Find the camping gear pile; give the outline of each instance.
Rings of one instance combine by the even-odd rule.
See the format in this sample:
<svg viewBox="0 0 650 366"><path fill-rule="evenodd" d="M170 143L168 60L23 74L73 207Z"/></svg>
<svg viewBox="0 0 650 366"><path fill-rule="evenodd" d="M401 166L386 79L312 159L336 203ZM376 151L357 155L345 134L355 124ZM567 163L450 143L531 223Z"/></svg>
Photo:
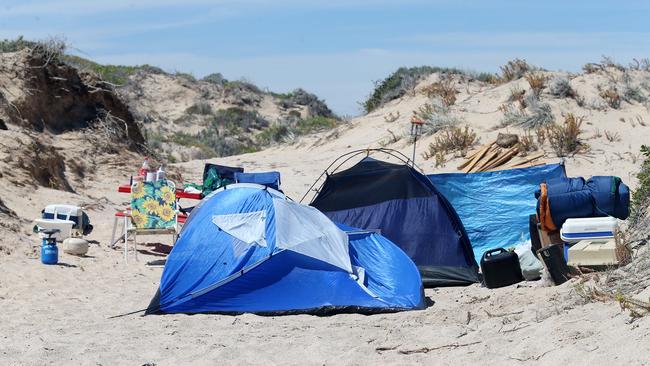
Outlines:
<svg viewBox="0 0 650 366"><path fill-rule="evenodd" d="M618 177L567 178L562 164L535 166L529 156L525 162L511 161L516 147L498 148L492 142L470 156L465 168L469 173L425 175L405 156L390 149L360 150L343 155L327 168L308 206L290 200L281 192L279 172L244 172L243 168L206 164L200 188L202 200L189 211L165 264L160 285L146 313L238 313L281 314L300 313L323 314L345 311L368 313L421 309L425 307L423 287L468 285L482 281L487 288L497 288L542 278L544 268L556 285L570 279L570 266L599 266L616 264L621 260L614 240L619 220L629 215L629 190ZM132 195L131 210L123 216L133 221L134 230L163 230L163 221L178 225L176 189L161 170L150 180L147 160L129 191ZM57 263L56 237L87 233L92 227L79 207L48 207L43 212L52 227L43 228L43 263ZM82 243L69 243L69 253L85 253ZM387 154L391 163L370 156L370 152ZM356 157L360 159L346 170L340 167ZM518 168L485 171L508 165ZM171 212L159 209L169 203Z"/></svg>
<svg viewBox="0 0 650 366"><path fill-rule="evenodd" d="M594 176L587 180L580 178L555 178L541 184L535 195L537 199L537 227L539 235L538 252L544 261L554 282L558 284L565 282L569 271L567 265L592 267L596 269L619 264L626 256L627 248L617 248L615 241L619 220L625 220L629 215L629 189L618 177L608 176Z"/></svg>
<svg viewBox="0 0 650 366"><path fill-rule="evenodd" d="M620 250L616 248L614 239L619 220L626 219L629 213L629 189L619 178L595 176L589 179L566 177L563 165L554 164L533 167L466 174L458 173L429 175L428 177L442 194L447 197L460 216L472 244L475 258L483 258L485 253L493 249L513 247L515 243L530 240L531 244L526 244L527 251L520 244L514 251L518 256L523 277L527 280L539 278L539 266L543 263L553 282L560 285L570 277L570 266L587 266L595 270L620 263ZM510 273L511 267L502 265L482 270L485 282L496 272Z"/></svg>
<svg viewBox="0 0 650 366"><path fill-rule="evenodd" d="M35 220L34 232L39 234L43 241L43 248L45 248L45 241L52 242L55 248L49 247L47 253L53 253L53 249L57 249L56 255L58 259L58 248L56 248L56 242L62 242L64 252L69 254L83 256L88 252L88 242L82 237L90 234L93 229L88 216L81 207L75 205L63 204L52 204L45 207L41 213L41 217Z"/></svg>
<svg viewBox="0 0 650 366"><path fill-rule="evenodd" d="M466 159L462 164L458 166L458 170L462 170L465 173L473 173L504 169L523 168L540 165L545 163L538 160L545 156L545 152L539 152L524 156L517 157L521 151L517 141L509 147L510 144L500 144L500 141L495 140L468 154L465 158Z"/></svg>

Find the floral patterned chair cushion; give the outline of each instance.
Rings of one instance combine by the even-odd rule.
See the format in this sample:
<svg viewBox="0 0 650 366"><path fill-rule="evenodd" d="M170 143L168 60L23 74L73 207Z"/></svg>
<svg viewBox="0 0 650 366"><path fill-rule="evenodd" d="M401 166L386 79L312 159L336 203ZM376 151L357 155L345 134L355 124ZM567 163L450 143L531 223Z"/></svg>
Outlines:
<svg viewBox="0 0 650 366"><path fill-rule="evenodd" d="M177 206L175 192L175 185L169 181L158 181L154 182L138 182L133 184L131 191L131 213L132 221L136 229L167 229L174 228L176 223Z"/></svg>

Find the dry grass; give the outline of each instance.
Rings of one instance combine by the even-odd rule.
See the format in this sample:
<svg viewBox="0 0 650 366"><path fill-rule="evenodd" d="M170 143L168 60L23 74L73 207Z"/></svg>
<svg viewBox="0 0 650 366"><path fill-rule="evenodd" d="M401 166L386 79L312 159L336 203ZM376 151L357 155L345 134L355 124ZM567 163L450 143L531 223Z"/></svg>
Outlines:
<svg viewBox="0 0 650 366"><path fill-rule="evenodd" d="M464 122L462 115L456 115L449 106L445 105L439 98L432 98L430 103L426 103L418 108L419 109L413 112L414 116L424 121L422 132L425 135L430 135L447 128L450 128L458 125Z"/></svg>
<svg viewBox="0 0 650 366"><path fill-rule="evenodd" d="M621 98L616 89L617 88L610 87L610 88L603 90L601 90L599 94L602 99L606 102L609 107L616 109L620 108L621 100Z"/></svg>
<svg viewBox="0 0 650 366"><path fill-rule="evenodd" d="M562 125L554 124L546 127L545 135L556 154L560 157L576 154L588 150L588 145L582 142L580 136L582 132L581 126L584 121L584 117L577 117L570 112L565 118L565 120Z"/></svg>
<svg viewBox="0 0 650 366"><path fill-rule="evenodd" d="M536 135L538 144L541 146L542 144L543 146L547 139L546 134L546 130L543 128L539 128L535 130Z"/></svg>
<svg viewBox="0 0 650 366"><path fill-rule="evenodd" d="M526 91L516 86L515 86L510 89L510 94L508 98L508 102L518 102L519 104L520 109L524 109L526 108L525 97Z"/></svg>
<svg viewBox="0 0 650 366"><path fill-rule="evenodd" d="M458 92L455 87L453 79L448 78L437 82L435 82L429 85L422 88L422 93L430 98L439 97L446 107L455 104L456 96Z"/></svg>
<svg viewBox="0 0 650 366"><path fill-rule="evenodd" d="M546 85L547 77L541 73L534 73L530 72L524 76L532 90L535 95L539 96Z"/></svg>
<svg viewBox="0 0 650 366"><path fill-rule="evenodd" d="M611 132L606 130L605 129L604 134L606 138L609 142L617 142L621 141L621 139L620 134L616 132Z"/></svg>
<svg viewBox="0 0 650 366"><path fill-rule="evenodd" d="M476 134L469 126L465 126L464 128L456 127L449 128L442 131L435 137L433 142L429 144L428 151L424 153L423 157L426 159L433 157L440 153L444 154L453 153L460 153L460 155L465 155L467 151L479 141Z"/></svg>
<svg viewBox="0 0 650 366"><path fill-rule="evenodd" d="M540 150L539 144L535 142L535 139L529 130L526 134L519 136L519 140L518 148L520 155L526 156L528 152Z"/></svg>
<svg viewBox="0 0 650 366"><path fill-rule="evenodd" d="M533 71L535 68L522 59L515 59L509 61L504 65L500 67L502 75L502 79L506 82L518 79L522 77L528 72Z"/></svg>

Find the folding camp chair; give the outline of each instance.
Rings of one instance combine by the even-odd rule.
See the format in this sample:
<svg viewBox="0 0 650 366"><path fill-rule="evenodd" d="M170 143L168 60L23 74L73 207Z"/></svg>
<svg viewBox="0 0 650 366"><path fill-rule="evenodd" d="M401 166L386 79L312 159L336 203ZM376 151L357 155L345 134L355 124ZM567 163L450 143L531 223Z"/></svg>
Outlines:
<svg viewBox="0 0 650 366"><path fill-rule="evenodd" d="M134 244L134 256L137 261L137 235L160 235L171 234L173 239L173 245L177 238L179 218L178 214L174 183L170 181L158 181L156 182L137 182L132 185L131 192L131 208L130 213L125 211L124 215L124 252L125 260L128 261L128 241L130 233Z"/></svg>
<svg viewBox="0 0 650 366"><path fill-rule="evenodd" d="M207 163L204 167L203 176L203 191L202 193L204 197L213 191L227 185L235 182L235 174L242 173L245 169L238 167L230 167Z"/></svg>

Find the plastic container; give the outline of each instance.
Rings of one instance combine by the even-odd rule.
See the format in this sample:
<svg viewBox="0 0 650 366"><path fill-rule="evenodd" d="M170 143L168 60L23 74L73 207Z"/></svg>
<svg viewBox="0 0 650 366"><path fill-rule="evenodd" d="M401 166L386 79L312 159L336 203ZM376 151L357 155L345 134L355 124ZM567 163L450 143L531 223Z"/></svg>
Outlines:
<svg viewBox="0 0 650 366"><path fill-rule="evenodd" d="M155 182L156 180L156 173L152 171L153 172L147 172L146 177L146 182Z"/></svg>
<svg viewBox="0 0 650 366"><path fill-rule="evenodd" d="M592 267L617 265L619 261L617 257L615 239L609 239L607 240L584 240L577 243L568 250L568 265Z"/></svg>
<svg viewBox="0 0 650 366"><path fill-rule="evenodd" d="M617 218L611 217L595 217L591 218L583 218L567 219L563 225L560 233L562 241L569 243L575 243L584 240L599 240L613 238L618 222Z"/></svg>
<svg viewBox="0 0 650 366"><path fill-rule="evenodd" d="M161 165L158 170L156 174L156 181L159 181L166 180L166 173L162 165Z"/></svg>
<svg viewBox="0 0 650 366"><path fill-rule="evenodd" d="M149 159L147 156L144 160L142 165L138 172L138 175L144 178L146 178L150 168L149 165Z"/></svg>
<svg viewBox="0 0 650 366"><path fill-rule="evenodd" d="M556 285L559 285L565 282L570 278L569 273L569 269L563 255L563 251L562 244L553 244L543 248L538 251L538 255L541 259L550 274L551 278Z"/></svg>
<svg viewBox="0 0 650 366"><path fill-rule="evenodd" d="M524 280L521 269L519 259L516 253L508 251L502 248L497 248L485 252L480 262L481 269L486 287L491 288L496 288L511 285L520 282Z"/></svg>

